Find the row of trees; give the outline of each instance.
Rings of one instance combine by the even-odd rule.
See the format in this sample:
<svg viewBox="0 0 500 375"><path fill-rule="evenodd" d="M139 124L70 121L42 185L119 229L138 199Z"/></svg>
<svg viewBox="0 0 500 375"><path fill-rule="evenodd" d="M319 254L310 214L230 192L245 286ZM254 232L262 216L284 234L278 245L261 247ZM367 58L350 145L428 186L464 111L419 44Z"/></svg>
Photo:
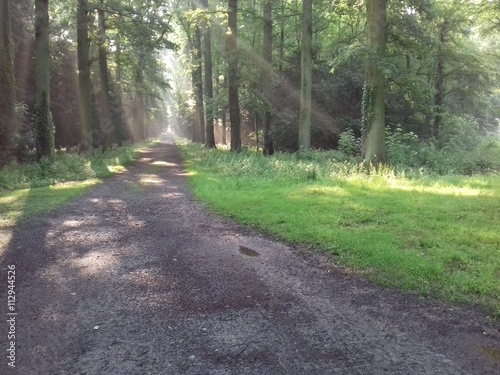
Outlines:
<svg viewBox="0 0 500 375"><path fill-rule="evenodd" d="M22 0L16 1L0 0L0 83L2 90L0 97L0 164L16 158L22 160L46 157L51 158L56 147L76 147L81 151L91 151L96 148L107 149L126 140L138 141L158 132L165 120L163 100L168 84L164 75L165 68L159 52L175 46L167 39L172 31L170 11L179 1L157 1L83 0L74 1Z"/></svg>
<svg viewBox="0 0 500 375"><path fill-rule="evenodd" d="M225 142L228 117L231 133L231 149L240 151L240 125L245 143L263 143L264 154L271 154L274 149L289 151L312 148L337 148L341 135L347 131L360 141L364 161L377 163L386 161L386 132L401 131L414 135L423 142L431 142L438 148L446 147L458 136L478 138L498 131L500 92L498 41L500 6L494 1L436 0L389 1L385 0L340 0L336 1L312 0L243 0L213 1L183 0L176 14L180 27L177 31L177 41L184 55L176 71L191 75L192 91L186 94L186 85L179 81L174 86L172 110L176 117L183 116L188 120L178 122L178 130L190 133L192 139L214 147L213 136L215 131L217 141Z"/></svg>
<svg viewBox="0 0 500 375"><path fill-rule="evenodd" d="M266 156L278 151L294 151L311 147L329 149L345 146L347 140L352 140L352 154L362 151L365 161L385 162L385 137L413 140L412 135L438 149L453 147L471 148L479 144L485 135L497 132L500 113L498 34L499 2L487 0L392 0L274 0L140 0L16 1L0 0L0 162L52 155L54 148L75 147L84 152L99 147L106 149L125 140L141 140L167 123L163 98L168 100L171 126L210 148L230 140L233 151L240 151L243 142L261 147ZM165 50L177 50L176 60ZM165 78L165 71L171 75L169 83Z"/></svg>

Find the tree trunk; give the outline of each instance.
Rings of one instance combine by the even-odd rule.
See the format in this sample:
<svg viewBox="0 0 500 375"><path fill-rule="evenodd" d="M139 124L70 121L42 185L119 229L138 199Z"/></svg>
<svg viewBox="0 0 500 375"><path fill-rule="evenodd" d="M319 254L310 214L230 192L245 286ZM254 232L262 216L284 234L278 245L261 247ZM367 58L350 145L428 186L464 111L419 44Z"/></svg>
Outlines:
<svg viewBox="0 0 500 375"><path fill-rule="evenodd" d="M110 90L107 57L107 49L106 34L104 6L104 0L100 0L101 7L98 10L99 41L99 62L100 80L102 99L102 118L100 122L102 137L103 151L111 147L111 143L113 128L110 104Z"/></svg>
<svg viewBox="0 0 500 375"><path fill-rule="evenodd" d="M256 143L256 148L258 154L259 148L259 131L262 127L263 119L260 113L257 112L259 111L255 111L254 115L255 117L255 121L254 126L255 124Z"/></svg>
<svg viewBox="0 0 500 375"><path fill-rule="evenodd" d="M439 44L436 59L436 80L435 87L436 91L434 103L435 116L434 118L433 135L435 139L439 138L440 131L442 119L442 107L444 100L445 92L444 94L445 87L444 60L443 47L446 41L447 27L447 22L445 21L441 26L439 32Z"/></svg>
<svg viewBox="0 0 500 375"><path fill-rule="evenodd" d="M376 56L371 56L367 58L365 69L365 82L363 95L362 112L362 124L364 141L363 144L363 158L365 163L372 163L375 165L386 162L385 143L385 90L386 80L381 70L379 69L375 60L384 58L386 51L386 44L387 4L388 0L372 0L367 2L366 42L368 47L376 52Z"/></svg>
<svg viewBox="0 0 500 375"><path fill-rule="evenodd" d="M221 118L222 116L222 144L225 145L227 144L226 128L227 126L226 118L227 114L225 109L224 109Z"/></svg>
<svg viewBox="0 0 500 375"><path fill-rule="evenodd" d="M311 110L312 99L311 95L312 83L312 0L304 0L303 3L302 38L301 43L301 81L300 104L299 133L299 148L305 150L310 150Z"/></svg>
<svg viewBox="0 0 500 375"><path fill-rule="evenodd" d="M213 91L212 59L211 44L211 30L210 21L205 20L203 26L203 38L204 46L203 50L204 56L205 89L206 130L205 145L208 148L215 148L214 123L214 112L212 107ZM208 11L208 0L201 0L201 8ZM209 17L207 13L206 17Z"/></svg>
<svg viewBox="0 0 500 375"><path fill-rule="evenodd" d="M187 38L187 52L189 52L191 59L191 67L190 71L191 75L192 97L195 103L194 112L192 120L191 133L191 141L194 143L199 143L201 139L200 136L200 118L196 100L197 81L196 64L196 54L193 40L192 29L190 24L182 24L185 30ZM194 9L193 0L188 0L188 5Z"/></svg>
<svg viewBox="0 0 500 375"><path fill-rule="evenodd" d="M285 0L281 0L281 12L280 31L280 35L279 56L279 67L278 69L280 72L283 71L284 48L285 38L285 19L284 15L285 9Z"/></svg>
<svg viewBox="0 0 500 375"><path fill-rule="evenodd" d="M130 134L124 113L123 106L122 77L122 49L120 41L120 37L116 39L115 44L116 49L114 54L115 56L115 85L112 86L113 90L112 105L112 117L117 125L117 137L118 145L122 146L122 140L130 140ZM123 23L123 18L120 14L118 22Z"/></svg>
<svg viewBox="0 0 500 375"><path fill-rule="evenodd" d="M227 122L226 124L227 109L225 105L223 105L221 109L220 115L221 123L221 128L222 126L221 132L222 144L225 145L227 144L226 134L226 130ZM226 89L227 85L227 80L225 76L223 76L222 88ZM217 86L218 88L220 83L219 81L219 77L217 77ZM219 88L218 92L218 96L220 93L220 88Z"/></svg>
<svg viewBox="0 0 500 375"><path fill-rule="evenodd" d="M77 43L78 65L79 88L81 112L81 151L91 151L93 147L92 136L92 90L90 73L89 50L88 25L88 4L87 0L78 0L77 19Z"/></svg>
<svg viewBox="0 0 500 375"><path fill-rule="evenodd" d="M145 128L145 113L144 109L145 105L144 96L144 78L143 74L144 68L144 64L143 57L140 57L136 70L135 75L135 98L134 102L135 112L134 122L135 132L135 140L142 140L146 139Z"/></svg>
<svg viewBox="0 0 500 375"><path fill-rule="evenodd" d="M264 116L264 133L263 154L269 156L274 153L273 140L271 134L272 109L270 105L272 93L272 74L273 70L272 63L272 9L271 0L265 0L263 7L263 56L266 63L266 74L263 75L263 80L262 84L263 88L263 94L267 101Z"/></svg>
<svg viewBox="0 0 500 375"><path fill-rule="evenodd" d="M49 41L49 25L48 0L36 0L35 5L35 118L36 140L36 152L38 161L43 157L47 157L53 160L54 142L54 133L50 113L50 64Z"/></svg>
<svg viewBox="0 0 500 375"><path fill-rule="evenodd" d="M238 68L237 45L237 0L228 0L229 13L228 16L228 32L226 48L227 48L228 66L228 79L229 111L231 131L231 151L236 152L241 152L241 123L239 103L239 96L238 91L239 85Z"/></svg>
<svg viewBox="0 0 500 375"><path fill-rule="evenodd" d="M14 124L15 107L16 95L14 61L14 50L11 27L9 0L0 0L0 87L2 91L0 94L0 163L7 160L2 160L2 156L10 156L14 147L14 135L16 131Z"/></svg>
<svg viewBox="0 0 500 375"><path fill-rule="evenodd" d="M194 32L191 39L191 55L193 88L193 92L195 104L195 114L193 130L193 141L205 144L205 124L203 100L203 84L202 61L201 31L199 25L193 25ZM196 10L198 7L198 0L191 0L191 6L192 10Z"/></svg>
<svg viewBox="0 0 500 375"><path fill-rule="evenodd" d="M193 89L193 93L195 101L194 115L192 127L191 138L192 142L199 143L201 142L200 130L201 128L202 115L200 113L198 103L196 99L197 97L196 95L197 77L195 70L195 68L192 68L191 73L192 85Z"/></svg>

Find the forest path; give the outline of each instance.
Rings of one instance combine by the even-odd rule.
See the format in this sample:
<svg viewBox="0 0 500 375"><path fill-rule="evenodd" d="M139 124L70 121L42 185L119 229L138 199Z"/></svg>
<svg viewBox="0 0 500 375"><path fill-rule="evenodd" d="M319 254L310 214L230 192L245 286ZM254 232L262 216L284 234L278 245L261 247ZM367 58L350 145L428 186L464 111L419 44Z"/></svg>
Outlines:
<svg viewBox="0 0 500 375"><path fill-rule="evenodd" d="M150 375L327 374L500 374L500 331L473 310L433 303L374 287L337 269L320 256L295 250L207 212L190 194L177 148L168 140L145 154L125 172L109 179L83 197L50 214L17 226L1 263L2 285L1 292L2 322L0 373L26 375ZM11 370L7 364L7 265L16 265L16 368Z"/></svg>

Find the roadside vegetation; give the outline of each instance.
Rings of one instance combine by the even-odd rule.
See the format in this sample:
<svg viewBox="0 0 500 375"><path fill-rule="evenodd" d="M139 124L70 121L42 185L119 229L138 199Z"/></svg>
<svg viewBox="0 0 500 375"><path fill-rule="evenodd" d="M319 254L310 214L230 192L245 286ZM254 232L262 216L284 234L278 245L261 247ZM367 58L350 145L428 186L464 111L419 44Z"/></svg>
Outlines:
<svg viewBox="0 0 500 375"><path fill-rule="evenodd" d="M218 150L207 150L197 144L181 144L183 155L190 174L190 183L196 196L218 212L288 241L328 252L341 264L359 272L381 285L449 301L479 304L500 317L500 211L500 176L494 172L487 175L441 175L421 169L403 172L390 168L380 170L368 169L345 158L341 152L312 152L292 154L278 154L269 159L249 150L239 154Z"/></svg>
<svg viewBox="0 0 500 375"><path fill-rule="evenodd" d="M141 149L147 148L148 143L136 146L126 146L103 152L96 152L90 155L79 155L75 153L68 153L62 152L56 155L54 162L44 159L38 163L22 164L14 162L6 166L0 170L0 228L10 227L20 221L34 216L41 213L51 211L67 202L80 196L102 179L124 170L127 165L137 158Z"/></svg>

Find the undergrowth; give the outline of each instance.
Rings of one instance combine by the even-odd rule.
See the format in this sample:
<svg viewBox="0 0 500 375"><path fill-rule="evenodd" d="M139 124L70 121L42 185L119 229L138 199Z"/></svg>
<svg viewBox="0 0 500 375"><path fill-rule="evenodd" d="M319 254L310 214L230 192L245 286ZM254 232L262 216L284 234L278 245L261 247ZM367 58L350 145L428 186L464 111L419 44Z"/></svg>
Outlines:
<svg viewBox="0 0 500 375"><path fill-rule="evenodd" d="M59 183L71 181L81 181L94 178L103 178L111 175L135 159L138 154L139 147L129 145L104 152L96 151L90 155L84 154L68 153L62 152L57 154L53 163L47 159L42 159L39 163L21 164L14 161L0 170L0 190L12 190L54 185Z"/></svg>
<svg viewBox="0 0 500 375"><path fill-rule="evenodd" d="M21 221L35 217L42 213L52 211L65 203L82 195L103 178L123 170L125 166L137 158L140 152L147 144L137 146L126 146L104 152L96 152L91 155L82 155L61 153L57 155L54 164L45 159L36 164L21 164L13 163L3 168L0 172L0 229L11 228Z"/></svg>

